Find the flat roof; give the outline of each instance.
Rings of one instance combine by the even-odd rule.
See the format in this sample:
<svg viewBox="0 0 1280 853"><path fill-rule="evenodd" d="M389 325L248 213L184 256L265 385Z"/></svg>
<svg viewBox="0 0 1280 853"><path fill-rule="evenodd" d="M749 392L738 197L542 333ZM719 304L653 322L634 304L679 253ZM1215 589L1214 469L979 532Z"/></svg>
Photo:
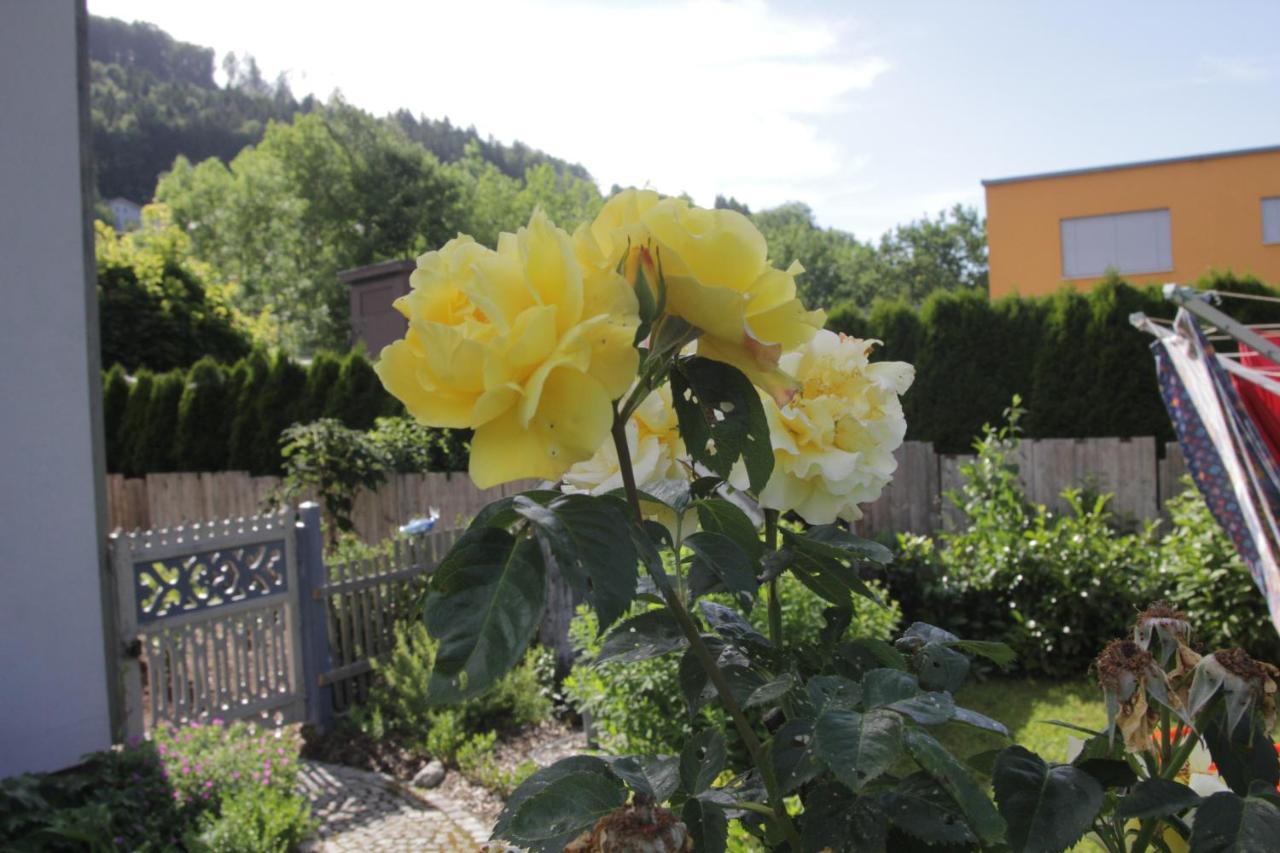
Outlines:
<svg viewBox="0 0 1280 853"><path fill-rule="evenodd" d="M1280 152L1280 145L1258 147L1198 154L1117 164L1049 172L982 180L982 186L988 186L1042 179L1065 177L1086 174L1143 167L1223 158L1264 153Z"/></svg>
<svg viewBox="0 0 1280 853"><path fill-rule="evenodd" d="M382 262L366 266L339 271L337 274L340 279L349 284L355 284L369 279L385 277L391 274L413 269L417 266L415 259L401 259Z"/></svg>

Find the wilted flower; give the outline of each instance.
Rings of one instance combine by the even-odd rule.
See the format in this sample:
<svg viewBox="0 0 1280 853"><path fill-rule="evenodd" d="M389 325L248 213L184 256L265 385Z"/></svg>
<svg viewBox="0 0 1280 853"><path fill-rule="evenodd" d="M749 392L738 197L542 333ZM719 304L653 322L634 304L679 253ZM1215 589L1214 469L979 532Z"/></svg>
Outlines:
<svg viewBox="0 0 1280 853"><path fill-rule="evenodd" d="M1162 666L1167 666L1172 658L1175 664L1169 674L1171 680L1176 682L1191 671L1202 657L1189 646L1191 627L1184 614L1164 601L1156 601L1138 616L1134 625L1134 641L1144 649L1150 651L1153 637L1158 639L1158 660ZM1181 698L1186 699L1186 685L1181 685Z"/></svg>
<svg viewBox="0 0 1280 853"><path fill-rule="evenodd" d="M758 497L764 508L795 511L810 524L827 524L839 518L850 522L862 516L859 504L874 501L891 480L898 464L893 455L904 439L906 427L899 396L908 389L915 375L911 365L900 362L870 362L868 356L874 343L823 330L798 351L783 356L779 365L800 382L800 392L784 407L763 396L775 461L771 478ZM745 486L745 469L735 474L735 485Z"/></svg>
<svg viewBox="0 0 1280 853"><path fill-rule="evenodd" d="M1226 649L1204 656L1195 667L1188 702L1190 712L1194 715L1199 713L1220 690L1225 698L1228 731L1233 731L1247 711L1254 707L1262 715L1265 731L1270 731L1275 725L1277 685L1280 680L1280 670L1268 663L1256 661L1241 649Z"/></svg>
<svg viewBox="0 0 1280 853"><path fill-rule="evenodd" d="M765 239L749 218L733 210L697 208L678 198L663 198L653 191L628 189L611 197L593 223L580 227L573 238L583 264L599 269L616 269L633 247L645 247L657 256L666 286L666 311L699 329L698 354L735 366L781 403L795 392L796 383L779 368L780 355L807 342L824 323L824 312L806 310L796 295L795 276L804 270L796 263L784 271L771 266Z"/></svg>
<svg viewBox="0 0 1280 853"><path fill-rule="evenodd" d="M584 269L576 258L568 236L537 211L525 229L501 235L495 252L464 236L420 257L411 279L412 292L395 303L410 322L406 337L384 348L375 369L383 382L419 422L433 426L475 429L470 458L470 477L482 488L521 478L557 479L571 464L590 458L607 438L612 422L612 401L626 391L635 379L639 356L632 343L639 322L636 297L620 274L608 269Z"/></svg>
<svg viewBox="0 0 1280 853"><path fill-rule="evenodd" d="M694 844L687 827L669 810L644 801L617 809L601 817L592 829L583 833L564 848L565 853L611 853L615 851L630 853L693 853Z"/></svg>
<svg viewBox="0 0 1280 853"><path fill-rule="evenodd" d="M1109 727L1113 734L1118 730L1123 737L1126 749L1132 752L1141 752L1152 748L1151 734L1158 717L1155 709L1148 704L1148 695L1187 722L1184 706L1176 694L1171 692L1165 672L1159 667L1150 653L1133 640L1113 640L1095 660L1095 666L1106 703Z"/></svg>

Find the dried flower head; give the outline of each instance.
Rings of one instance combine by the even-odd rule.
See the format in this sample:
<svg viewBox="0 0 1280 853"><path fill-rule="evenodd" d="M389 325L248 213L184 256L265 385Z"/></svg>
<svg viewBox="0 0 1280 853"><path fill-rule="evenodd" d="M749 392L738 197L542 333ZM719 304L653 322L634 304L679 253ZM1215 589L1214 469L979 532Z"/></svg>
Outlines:
<svg viewBox="0 0 1280 853"><path fill-rule="evenodd" d="M1276 696L1280 681L1280 670L1271 664L1254 660L1243 649L1221 649L1202 658L1196 666L1188 700L1191 713L1198 714L1221 691L1225 699L1228 730L1233 731L1249 708L1256 708L1261 715L1266 730L1270 731L1276 720Z"/></svg>
<svg viewBox="0 0 1280 853"><path fill-rule="evenodd" d="M1186 699L1186 685L1179 684L1182 678L1190 672L1200 660L1200 655L1189 646L1191 627L1184 613L1175 609L1168 602L1161 600L1153 603L1135 619L1133 633L1134 641L1150 652L1153 636L1158 639L1157 656L1161 666L1168 667L1172 658L1173 665L1169 672L1170 679L1180 686L1181 699Z"/></svg>
<svg viewBox="0 0 1280 853"><path fill-rule="evenodd" d="M1095 668L1105 696L1109 726L1113 734L1118 730L1123 736L1126 749L1132 752L1140 752L1150 749L1152 728L1157 720L1157 713L1148 700L1148 696L1188 722L1182 702L1176 693L1171 691L1167 676L1149 652L1134 640L1113 640L1095 660Z"/></svg>
<svg viewBox="0 0 1280 853"><path fill-rule="evenodd" d="M694 846L686 826L670 811L638 797L637 801L603 816L590 831L585 832L564 848L566 853L692 853Z"/></svg>

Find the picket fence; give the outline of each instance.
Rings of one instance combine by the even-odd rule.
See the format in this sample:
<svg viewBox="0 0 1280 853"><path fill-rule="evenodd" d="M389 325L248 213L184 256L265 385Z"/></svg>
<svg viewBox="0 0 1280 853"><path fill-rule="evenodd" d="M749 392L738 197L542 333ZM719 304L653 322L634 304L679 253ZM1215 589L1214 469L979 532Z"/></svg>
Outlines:
<svg viewBox="0 0 1280 853"><path fill-rule="evenodd" d="M1026 440L1020 444L1018 462L1029 499L1060 510L1065 507L1059 493L1068 486L1113 494L1110 510L1121 517L1142 520L1159 518L1165 501L1180 491L1179 479L1187 470L1177 443L1166 444L1161 457L1153 437ZM107 486L110 529L130 530L169 527L216 518L231 518L261 513L266 497L280 481L233 472L152 474L134 480L110 474ZM393 536L398 527L434 508L440 512L439 528L457 528L489 502L537 485L534 481L516 482L485 490L477 489L464 474L394 474L376 491L361 491L354 504L353 519L357 533L365 542L376 543ZM899 464L895 478L877 501L864 507L864 518L855 526L864 535L897 532L934 533L957 523L960 514L944 495L962 485L961 468L972 456L936 453L929 442L906 442L896 454Z"/></svg>

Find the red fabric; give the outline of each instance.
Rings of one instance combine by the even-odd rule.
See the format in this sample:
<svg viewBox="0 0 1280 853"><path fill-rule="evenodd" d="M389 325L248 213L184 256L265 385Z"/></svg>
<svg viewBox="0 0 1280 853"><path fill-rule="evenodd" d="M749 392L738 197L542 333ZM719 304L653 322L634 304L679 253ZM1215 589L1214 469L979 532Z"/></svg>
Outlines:
<svg viewBox="0 0 1280 853"><path fill-rule="evenodd" d="M1246 409L1268 445L1274 459L1280 461L1280 396L1232 373L1231 377L1236 390ZM1239 361L1244 366L1263 372L1280 382L1280 366L1243 344L1240 348L1241 357ZM1280 345L1280 332L1260 333L1272 342Z"/></svg>

